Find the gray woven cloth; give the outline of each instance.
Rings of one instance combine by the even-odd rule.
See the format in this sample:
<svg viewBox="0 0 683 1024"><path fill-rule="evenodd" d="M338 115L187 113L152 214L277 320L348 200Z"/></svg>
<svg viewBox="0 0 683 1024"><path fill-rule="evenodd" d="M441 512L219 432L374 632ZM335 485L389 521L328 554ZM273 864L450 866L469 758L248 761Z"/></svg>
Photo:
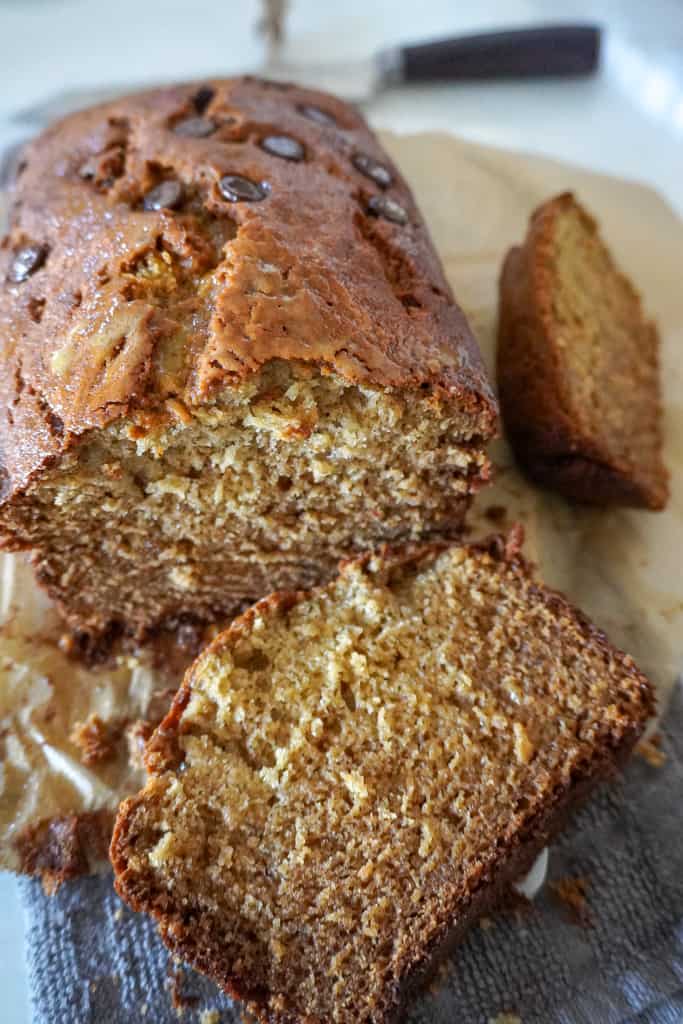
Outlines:
<svg viewBox="0 0 683 1024"><path fill-rule="evenodd" d="M665 764L657 769L636 757L619 785L604 788L577 817L573 826L551 850L549 879L583 876L589 880L587 896L590 926L574 923L547 886L525 915L503 914L487 928L475 927L431 987L412 1005L409 1024L485 1024L505 1012L519 1016L524 1024L675 1024L683 1023L683 821L680 814L683 794L683 685L677 685L662 726ZM169 981L173 967L150 922L121 905L107 876L65 886L56 897L46 898L37 882L22 881L22 894L27 913L27 953L35 1024L178 1024L178 1015L172 1006ZM217 1009L221 1024L241 1022L241 1010L204 979L189 971L182 986L183 995L196 1000L183 1014L183 1021L198 1021L202 1010Z"/></svg>

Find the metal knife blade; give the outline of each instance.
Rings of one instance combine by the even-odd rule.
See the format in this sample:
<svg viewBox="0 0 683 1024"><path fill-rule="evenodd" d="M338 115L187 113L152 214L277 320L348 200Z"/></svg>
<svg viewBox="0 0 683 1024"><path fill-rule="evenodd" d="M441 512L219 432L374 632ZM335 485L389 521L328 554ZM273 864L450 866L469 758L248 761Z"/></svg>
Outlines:
<svg viewBox="0 0 683 1024"><path fill-rule="evenodd" d="M370 99L383 87L400 83L449 82L484 80L534 79L552 77L572 77L594 73L599 65L601 45L601 28L593 24L559 24L490 32L406 45L382 51L366 59L312 64L306 59L288 59L281 50L275 52L260 73L266 77L293 80L335 93L353 102L360 103ZM52 119L96 102L101 102L132 91L131 84L102 88L64 91L46 101L23 109L13 115L12 122L40 126Z"/></svg>

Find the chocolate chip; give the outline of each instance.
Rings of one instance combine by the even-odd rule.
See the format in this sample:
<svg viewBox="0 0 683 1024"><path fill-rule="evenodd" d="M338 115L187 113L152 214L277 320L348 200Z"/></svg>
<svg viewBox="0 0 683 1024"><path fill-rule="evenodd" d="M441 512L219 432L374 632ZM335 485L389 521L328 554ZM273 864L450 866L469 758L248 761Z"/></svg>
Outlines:
<svg viewBox="0 0 683 1024"><path fill-rule="evenodd" d="M59 416L50 410L47 409L46 416L51 433L58 437L62 437L64 433L64 422Z"/></svg>
<svg viewBox="0 0 683 1024"><path fill-rule="evenodd" d="M374 216L383 217L388 220L401 225L406 224L408 219L407 213L401 205L394 200L386 196L372 196L367 205L367 212Z"/></svg>
<svg viewBox="0 0 683 1024"><path fill-rule="evenodd" d="M24 281L44 264L48 253L47 245L41 244L31 244L23 247L16 251L9 271L8 278L11 283L20 283Z"/></svg>
<svg viewBox="0 0 683 1024"><path fill-rule="evenodd" d="M176 123L173 128L174 133L184 137L199 138L207 137L215 132L217 128L216 122L210 119L202 117L190 117Z"/></svg>
<svg viewBox="0 0 683 1024"><path fill-rule="evenodd" d="M303 104L298 107L300 113L306 117L320 124L327 125L336 125L336 120L334 116L316 106Z"/></svg>
<svg viewBox="0 0 683 1024"><path fill-rule="evenodd" d="M149 191L144 197L143 204L144 209L148 211L157 211L163 209L176 209L181 203L183 196L183 192L182 185L176 180L167 180L162 182L157 186Z"/></svg>
<svg viewBox="0 0 683 1024"><path fill-rule="evenodd" d="M209 86L204 86L193 96L192 101L196 110L199 114L203 114L215 96L215 90Z"/></svg>
<svg viewBox="0 0 683 1024"><path fill-rule="evenodd" d="M304 159L305 152L302 144L292 137L284 135L271 135L264 138L261 142L261 147L269 153L275 156L292 161L300 161Z"/></svg>
<svg viewBox="0 0 683 1024"><path fill-rule="evenodd" d="M393 180L392 176L388 169L382 164L370 156L361 152L353 154L352 161L355 168L373 181L382 188L387 188L392 184Z"/></svg>
<svg viewBox="0 0 683 1024"><path fill-rule="evenodd" d="M265 199L270 189L266 182L256 183L239 175L225 175L219 182L220 191L225 198L232 202L246 201L255 202Z"/></svg>

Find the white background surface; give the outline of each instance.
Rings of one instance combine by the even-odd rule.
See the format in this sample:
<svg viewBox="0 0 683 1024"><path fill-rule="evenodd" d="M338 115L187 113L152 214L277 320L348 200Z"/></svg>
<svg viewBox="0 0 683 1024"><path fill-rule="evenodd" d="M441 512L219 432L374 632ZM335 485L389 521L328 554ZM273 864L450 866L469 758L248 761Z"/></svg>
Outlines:
<svg viewBox="0 0 683 1024"><path fill-rule="evenodd" d="M359 57L387 45L468 31L557 20L598 20L608 29L602 73L588 81L440 86L397 90L375 99L365 110L374 125L399 131L444 130L479 141L541 153L654 185L683 214L683 0L605 0L594 2L538 0L458 0L394 0L382 3L377 0L291 0L289 34L297 55L318 61L330 57ZM264 49L252 30L260 8L257 0L116 0L0 0L0 148L23 133L8 120L13 112L64 89L118 83L143 83L257 69ZM0 1024L26 1024L30 1020L23 957L23 922L13 878L0 874ZM656 257L656 240L644 240Z"/></svg>

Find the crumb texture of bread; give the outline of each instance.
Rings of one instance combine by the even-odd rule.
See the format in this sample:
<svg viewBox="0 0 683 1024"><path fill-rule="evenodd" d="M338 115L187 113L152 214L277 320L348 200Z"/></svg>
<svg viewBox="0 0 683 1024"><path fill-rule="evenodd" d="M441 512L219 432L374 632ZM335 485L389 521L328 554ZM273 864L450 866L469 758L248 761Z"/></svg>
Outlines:
<svg viewBox="0 0 683 1024"><path fill-rule="evenodd" d="M659 340L656 326L643 312L641 300L628 278L616 267L593 219L569 192L546 202L533 214L525 243L508 253L501 276L498 351L498 385L505 428L518 460L530 477L576 501L600 505L626 505L660 510L668 498L668 474L663 464L659 372Z"/></svg>
<svg viewBox="0 0 683 1024"><path fill-rule="evenodd" d="M209 974L268 1024L377 1024L394 1019L404 997L452 931L464 923L479 891L494 886L505 866L530 841L547 842L549 815L566 803L574 788L609 774L632 746L652 709L652 690L630 658L615 650L561 598L535 583L521 560L478 548L420 546L347 562L336 580L312 593L265 598L221 634L190 669L173 707L147 748L149 780L144 790L121 806L111 849L118 891L132 906L155 916L169 948Z"/></svg>
<svg viewBox="0 0 683 1024"><path fill-rule="evenodd" d="M350 384L281 360L274 361L243 384L139 437L129 419L95 432L32 485L6 510L5 521L23 545L33 549L36 574L75 626L96 631L114 622L144 626L167 621L181 613L209 621L273 590L311 586L332 574L340 558L384 542L450 535L458 530L473 480L485 472L486 460L478 440L476 420L431 401Z"/></svg>
<svg viewBox="0 0 683 1024"><path fill-rule="evenodd" d="M75 627L97 632L114 621L146 628L165 618L214 615L282 587L299 587L322 579L340 555L375 542L452 532L462 520L468 497L487 477L484 443L495 432L496 406L474 338L454 298L408 187L357 111L330 96L251 78L174 87L134 96L67 117L27 147L15 186L10 232L0 245L0 539L7 549L32 549L39 578Z"/></svg>

